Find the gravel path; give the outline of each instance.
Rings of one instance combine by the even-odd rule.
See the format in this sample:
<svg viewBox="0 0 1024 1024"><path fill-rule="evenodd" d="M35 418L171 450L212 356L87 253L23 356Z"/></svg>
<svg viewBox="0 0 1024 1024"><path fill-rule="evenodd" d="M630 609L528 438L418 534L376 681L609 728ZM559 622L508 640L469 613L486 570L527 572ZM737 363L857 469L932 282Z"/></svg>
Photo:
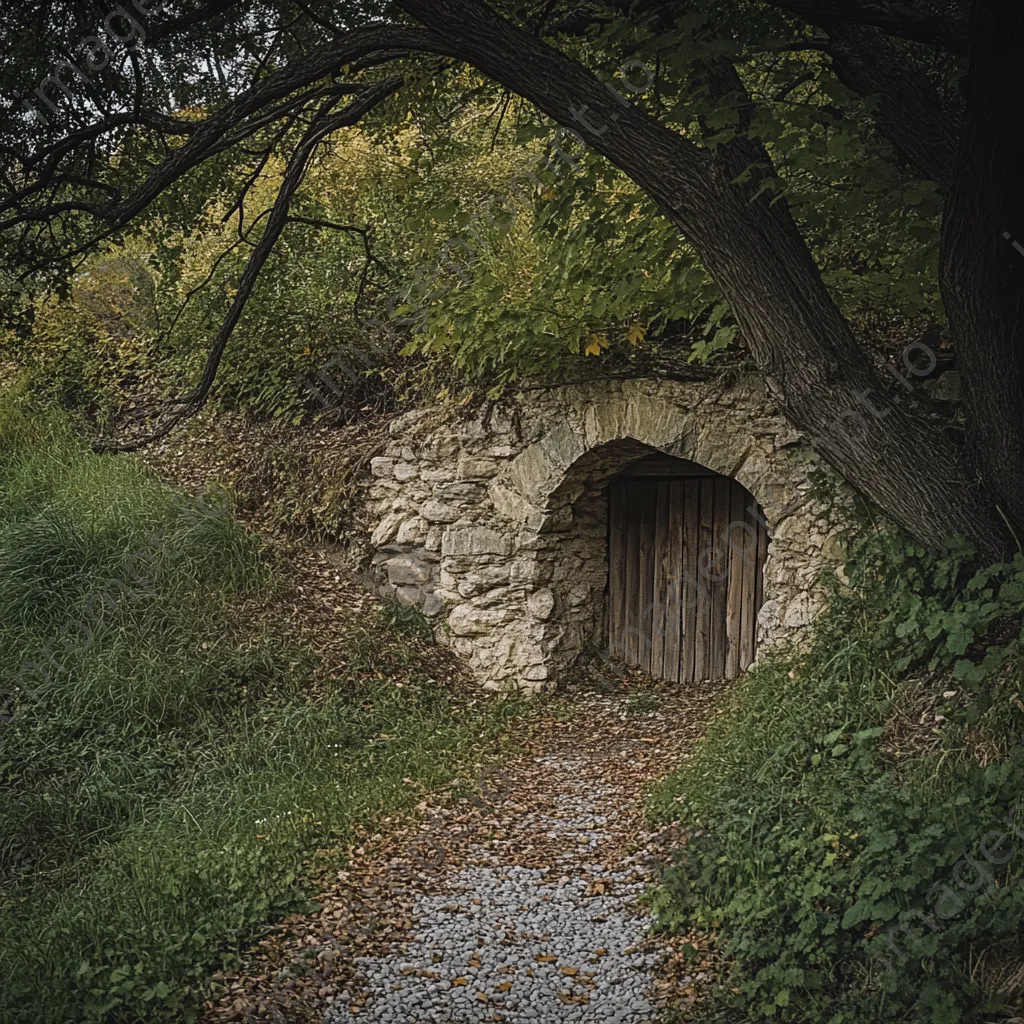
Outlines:
<svg viewBox="0 0 1024 1024"><path fill-rule="evenodd" d="M639 702L624 695L579 697L571 722L545 721L524 753L489 781L480 807L422 803L419 821L357 849L351 871L340 874L338 886L324 896L321 914L290 925L288 933L293 963L297 952L313 953L317 972L286 970L268 994L272 972L257 973L232 986L234 997L213 1008L206 1021L302 1020L336 1024L357 1020L381 1024L556 1024L639 1024L656 1021L666 992L652 987L652 973L667 952L665 942L648 937L651 922L636 902L663 856L666 837L644 832L642 814L645 787L678 764L710 715L715 694L706 690L688 697L677 693ZM671 986L680 991L692 978L676 973Z"/></svg>
<svg viewBox="0 0 1024 1024"><path fill-rule="evenodd" d="M653 1019L656 1010L646 996L655 953L638 950L650 923L636 911L635 901L645 884L637 870L615 871L587 860L611 838L606 826L615 802L611 788L588 783L583 758L535 758L551 781L561 782L551 813L526 812L514 824L519 840L532 831L563 846L556 868L544 869L502 864L503 858L474 843L467 851L470 860L480 862L444 878L439 894L417 896L412 909L415 933L389 956L356 958L355 964L365 980L359 988L339 993L326 1020L332 1024L352 1019L353 994L365 1008L358 1017L379 1024L398 1022L516 1022L583 1021L636 1024Z"/></svg>

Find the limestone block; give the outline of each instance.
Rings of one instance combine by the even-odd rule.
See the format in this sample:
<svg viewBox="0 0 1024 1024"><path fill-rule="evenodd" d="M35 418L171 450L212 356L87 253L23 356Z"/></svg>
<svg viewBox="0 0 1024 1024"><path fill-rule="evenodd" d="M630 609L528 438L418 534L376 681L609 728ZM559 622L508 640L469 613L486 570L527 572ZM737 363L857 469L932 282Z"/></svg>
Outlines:
<svg viewBox="0 0 1024 1024"><path fill-rule="evenodd" d="M452 482L455 478L455 473L451 470L446 468L444 469L430 469L421 471L420 478L423 482L434 484Z"/></svg>
<svg viewBox="0 0 1024 1024"><path fill-rule="evenodd" d="M402 522L397 531L396 539L399 544L407 544L416 545L425 542L429 529L429 524L422 517L413 517Z"/></svg>
<svg viewBox="0 0 1024 1024"><path fill-rule="evenodd" d="M500 471L500 465L498 461L492 458L485 458L467 455L463 455L458 461L455 477L460 480L466 480L481 481L490 479Z"/></svg>
<svg viewBox="0 0 1024 1024"><path fill-rule="evenodd" d="M421 546L419 546L405 550L401 553L406 553L427 564L433 566L438 566L439 560L438 555Z"/></svg>
<svg viewBox="0 0 1024 1024"><path fill-rule="evenodd" d="M384 457L375 457L370 460L371 473L374 477L381 478L386 478L392 475L395 463L395 459Z"/></svg>
<svg viewBox="0 0 1024 1024"><path fill-rule="evenodd" d="M446 432L432 439L423 446L424 454L432 456L436 460L451 460L457 455L460 449L459 440L453 435Z"/></svg>
<svg viewBox="0 0 1024 1024"><path fill-rule="evenodd" d="M538 443L543 449L551 463L563 472L586 452L587 446L583 437L567 422L562 422L546 433Z"/></svg>
<svg viewBox="0 0 1024 1024"><path fill-rule="evenodd" d="M572 527L574 519L572 505L566 504L544 515L537 532L548 533L565 531Z"/></svg>
<svg viewBox="0 0 1024 1024"><path fill-rule="evenodd" d="M439 552L441 551L444 528L440 526L430 526L423 544L424 548L432 552Z"/></svg>
<svg viewBox="0 0 1024 1024"><path fill-rule="evenodd" d="M389 560L386 564L389 583L399 585L422 584L430 581L431 567L415 558L410 556L400 556Z"/></svg>
<svg viewBox="0 0 1024 1024"><path fill-rule="evenodd" d="M514 588L506 587L496 587L479 596L474 602L476 606L482 608L505 607L512 611L511 607L521 603L521 595Z"/></svg>
<svg viewBox="0 0 1024 1024"><path fill-rule="evenodd" d="M455 586L455 588L460 597L467 599L475 596L481 593L486 589L486 585L481 581L479 577L472 573L468 573L461 576Z"/></svg>
<svg viewBox="0 0 1024 1024"><path fill-rule="evenodd" d="M538 620L544 621L550 618L555 606L555 598L551 591L545 587L533 592L527 599L527 606L531 615Z"/></svg>
<svg viewBox="0 0 1024 1024"><path fill-rule="evenodd" d="M784 517L781 522L773 523L769 517L769 524L772 531L772 542L780 546L787 542L792 541L797 548L802 549L804 540L810 528L806 517L798 515Z"/></svg>
<svg viewBox="0 0 1024 1024"><path fill-rule="evenodd" d="M788 628L795 628L805 626L813 620L816 611L811 595L806 593L799 593L787 606L781 623Z"/></svg>
<svg viewBox="0 0 1024 1024"><path fill-rule="evenodd" d="M445 602L437 591L432 591L423 595L422 604L422 610L425 615L433 617L439 614L443 611Z"/></svg>
<svg viewBox="0 0 1024 1024"><path fill-rule="evenodd" d="M459 656L465 659L470 659L475 651L474 641L467 639L458 637L454 637L451 642L451 646Z"/></svg>
<svg viewBox="0 0 1024 1024"><path fill-rule="evenodd" d="M483 566L475 572L469 572L462 575L455 587L460 595L467 598L508 583L509 571L507 564L497 564L489 566ZM450 574L442 574L442 584L445 576Z"/></svg>
<svg viewBox="0 0 1024 1024"><path fill-rule="evenodd" d="M405 516L401 513L391 513L382 520L371 535L371 545L378 548L393 540Z"/></svg>
<svg viewBox="0 0 1024 1024"><path fill-rule="evenodd" d="M626 417L626 405L619 396L613 396L607 401L588 404L584 411L584 428L586 443L592 448L611 440L627 436Z"/></svg>
<svg viewBox="0 0 1024 1024"><path fill-rule="evenodd" d="M526 503L543 507L550 493L557 484L559 476L558 468L552 462L547 452L539 442L528 448L517 457L509 468L509 485Z"/></svg>
<svg viewBox="0 0 1024 1024"><path fill-rule="evenodd" d="M488 495L495 508L499 513L530 530L538 529L544 518L543 514L539 509L532 505L510 484L500 479L492 480L488 490Z"/></svg>
<svg viewBox="0 0 1024 1024"><path fill-rule="evenodd" d="M420 515L429 522L451 523L460 518L462 511L458 507L432 499L424 502L420 509Z"/></svg>
<svg viewBox="0 0 1024 1024"><path fill-rule="evenodd" d="M502 625L508 620L509 614L506 610L498 608L482 609L469 602L465 602L456 606L449 615L448 622L451 632L457 636L477 636L485 634Z"/></svg>
<svg viewBox="0 0 1024 1024"><path fill-rule="evenodd" d="M449 556L453 557L484 554L509 555L512 549L512 539L506 534L486 527L474 526L450 527L443 533L441 548L442 556Z"/></svg>
<svg viewBox="0 0 1024 1024"><path fill-rule="evenodd" d="M534 556L518 557L510 564L509 573L509 581L514 584L535 584L549 580L552 573L551 567L540 562Z"/></svg>
<svg viewBox="0 0 1024 1024"><path fill-rule="evenodd" d="M393 470L393 475L396 480L400 482L405 482L414 478L418 475L419 471L414 464L406 462L399 462L394 465Z"/></svg>
<svg viewBox="0 0 1024 1024"><path fill-rule="evenodd" d="M454 482L440 485L436 488L435 494L438 499L445 502L457 502L464 504L468 501L479 502L485 493L483 486L479 483L465 482Z"/></svg>
<svg viewBox="0 0 1024 1024"><path fill-rule="evenodd" d="M407 606L414 606L418 604L422 595L420 588L415 586L397 586L394 591L395 599L401 604Z"/></svg>

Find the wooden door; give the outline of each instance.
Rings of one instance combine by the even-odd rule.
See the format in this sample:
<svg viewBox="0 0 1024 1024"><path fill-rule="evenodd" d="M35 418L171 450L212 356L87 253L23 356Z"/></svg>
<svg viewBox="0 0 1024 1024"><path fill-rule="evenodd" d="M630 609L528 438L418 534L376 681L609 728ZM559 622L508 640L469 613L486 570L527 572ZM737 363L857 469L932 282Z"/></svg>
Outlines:
<svg viewBox="0 0 1024 1024"><path fill-rule="evenodd" d="M609 487L609 565L608 620L609 645L613 654L657 677L682 682L735 677L753 662L756 640L756 616L763 600L763 570L769 541L760 507L737 481L705 471L700 475L622 475L612 480ZM666 460L648 463L664 474Z"/></svg>

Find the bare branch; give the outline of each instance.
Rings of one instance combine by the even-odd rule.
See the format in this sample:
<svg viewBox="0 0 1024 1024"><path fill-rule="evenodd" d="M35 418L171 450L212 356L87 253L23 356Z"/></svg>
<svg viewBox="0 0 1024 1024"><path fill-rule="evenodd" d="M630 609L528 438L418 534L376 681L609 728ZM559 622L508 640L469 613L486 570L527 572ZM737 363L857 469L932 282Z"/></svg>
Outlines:
<svg viewBox="0 0 1024 1024"><path fill-rule="evenodd" d="M888 5L865 0L760 0L762 2L799 16L812 24L819 25L826 21L837 21L878 28L887 34L963 55L967 53L967 26L951 19L922 12L911 13L905 5Z"/></svg>
<svg viewBox="0 0 1024 1024"><path fill-rule="evenodd" d="M185 144L171 151L132 194L103 208L81 203L74 207L104 221L104 230L87 244L94 245L119 230L145 209L161 194L190 170L210 157L249 136L259 127L279 117L280 113L311 97L293 97L294 93L329 75L343 65L381 50L435 49L439 44L430 32L388 25L374 25L354 30L338 43L315 52L269 75L195 127ZM25 211L3 223L0 227L10 227L22 221L42 219L60 211L52 207L44 211ZM18 206L18 197L11 197L0 209ZM352 86L339 85L326 92L353 90ZM282 100L286 102L268 114L265 109ZM245 123L254 114L259 115L253 123Z"/></svg>
<svg viewBox="0 0 1024 1024"><path fill-rule="evenodd" d="M283 180L263 234L246 265L227 316L216 334L202 379L194 390L177 401L166 405L163 409L171 411L162 424L149 434L129 442L117 443L97 442L96 451L120 452L137 450L165 436L180 423L200 410L207 400L228 343L243 313L260 274L290 217L289 208L292 199L303 180L311 158L319 144L334 131L357 123L368 112L401 87L403 78L393 77L375 87L336 114L330 111L338 101L337 96L326 100L289 160Z"/></svg>
<svg viewBox="0 0 1024 1024"><path fill-rule="evenodd" d="M205 24L241 6L241 0L212 0L208 4L196 11L171 20L162 22L151 29L147 28L147 39L152 43L177 35L199 25Z"/></svg>
<svg viewBox="0 0 1024 1024"><path fill-rule="evenodd" d="M358 234L365 237L368 233L368 229L349 225L339 224L328 220L298 215L290 215L288 219L291 222L305 224L310 226L326 228L343 232Z"/></svg>

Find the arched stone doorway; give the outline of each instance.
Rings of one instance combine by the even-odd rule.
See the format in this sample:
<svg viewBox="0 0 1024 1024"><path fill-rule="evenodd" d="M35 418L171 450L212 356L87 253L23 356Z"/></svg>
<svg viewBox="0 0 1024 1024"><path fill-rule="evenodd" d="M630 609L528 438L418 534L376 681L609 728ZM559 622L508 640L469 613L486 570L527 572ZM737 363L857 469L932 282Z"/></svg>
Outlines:
<svg viewBox="0 0 1024 1024"><path fill-rule="evenodd" d="M763 600L763 572L768 546L768 527L758 503L742 484L690 461L656 453L631 463L608 483L608 586L605 604L609 653L657 678L681 682L735 678L753 662L757 643L757 619Z"/></svg>
<svg viewBox="0 0 1024 1024"><path fill-rule="evenodd" d="M445 409L423 409L395 420L384 455L374 459L374 566L380 592L438 617L438 636L453 646L486 686L539 690L553 684L583 654L611 657L609 565L609 497L614 477L652 457L688 461L711 482L706 491L712 509L728 498L730 521L734 498L752 496L757 517L746 522L756 532L753 574L737 577L750 613L739 604L738 644L730 655L728 622L723 656L718 640L707 672L729 675L742 670L756 652L795 640L823 603L819 574L840 558L849 491L816 461L798 434L771 406L759 381L749 377L730 382L618 381L558 387L521 395L514 408L462 418ZM724 597L728 617L729 581L717 593L711 578L709 614ZM717 479L726 478L744 489L715 497ZM718 575L712 543L706 573ZM650 630L653 666L657 631ZM694 678L701 677L694 647ZM688 679L685 665L674 678ZM665 673L664 645L659 662Z"/></svg>

